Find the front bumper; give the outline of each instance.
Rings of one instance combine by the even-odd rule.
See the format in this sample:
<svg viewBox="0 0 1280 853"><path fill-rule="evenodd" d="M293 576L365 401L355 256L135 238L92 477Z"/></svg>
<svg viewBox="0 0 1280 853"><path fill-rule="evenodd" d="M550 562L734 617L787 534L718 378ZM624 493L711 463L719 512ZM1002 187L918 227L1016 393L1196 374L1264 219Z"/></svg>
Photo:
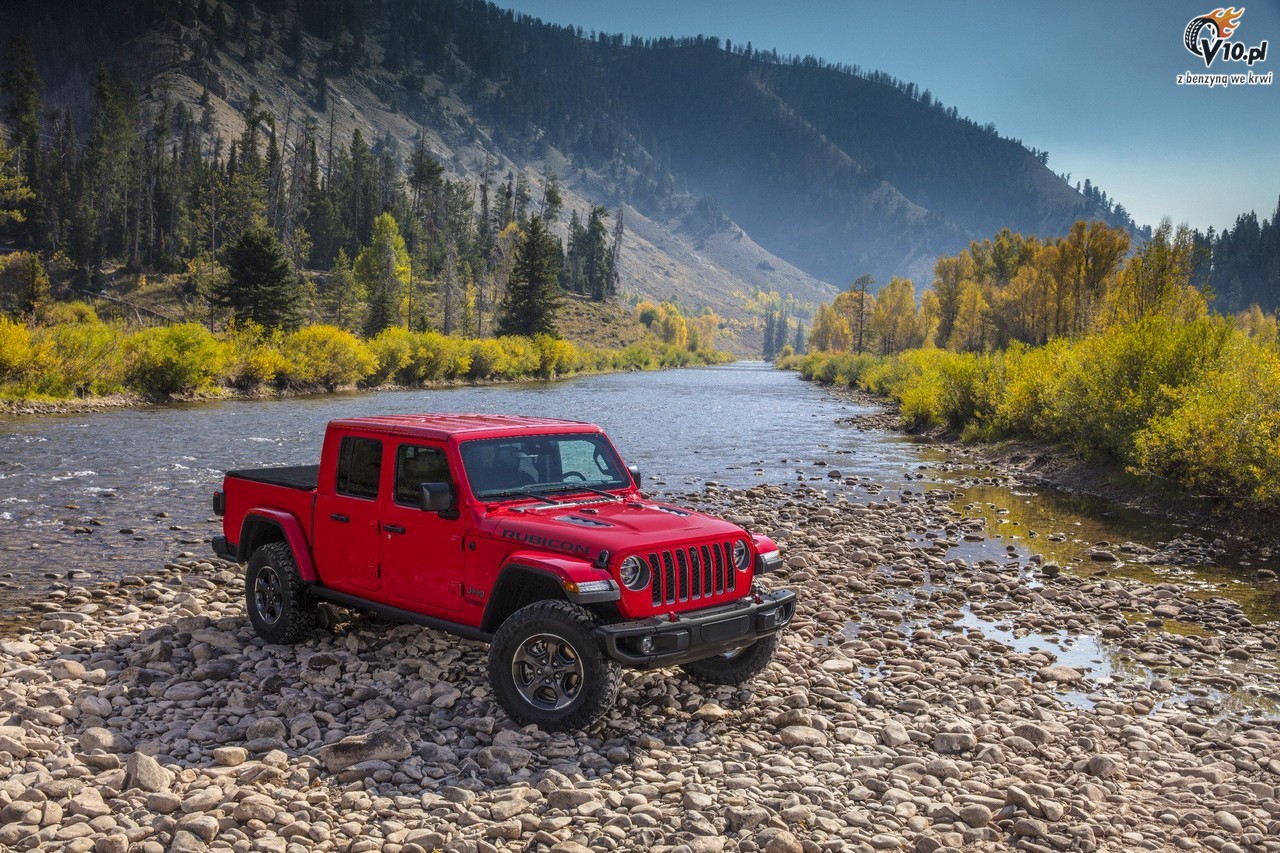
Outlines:
<svg viewBox="0 0 1280 853"><path fill-rule="evenodd" d="M795 613L796 595L792 590L785 589L766 593L753 594L729 605L698 611L675 614L673 618L662 616L642 620L599 626L595 631L609 657L630 668L647 669L688 663L740 648L775 633L791 621Z"/></svg>

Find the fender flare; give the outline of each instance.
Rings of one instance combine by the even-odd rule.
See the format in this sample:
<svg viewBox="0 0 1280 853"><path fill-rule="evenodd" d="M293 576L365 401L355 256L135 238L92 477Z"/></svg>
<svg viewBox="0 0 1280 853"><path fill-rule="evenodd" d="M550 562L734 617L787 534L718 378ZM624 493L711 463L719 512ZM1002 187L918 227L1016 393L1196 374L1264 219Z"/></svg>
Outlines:
<svg viewBox="0 0 1280 853"><path fill-rule="evenodd" d="M265 508L256 508L248 511L245 515L237 548L240 561L247 561L252 554L246 553L252 532L261 525L277 528L292 552L301 577L304 581L311 583L319 582L319 578L310 549L300 523L294 515L284 511Z"/></svg>
<svg viewBox="0 0 1280 853"><path fill-rule="evenodd" d="M495 578L483 619L483 625L495 620L493 615L509 605L504 594L506 585L522 575L553 584L566 600L576 604L588 605L612 603L620 599L621 591L609 573L584 560L532 551L517 551L508 556ZM593 582L607 582L607 588L581 591L578 585Z"/></svg>

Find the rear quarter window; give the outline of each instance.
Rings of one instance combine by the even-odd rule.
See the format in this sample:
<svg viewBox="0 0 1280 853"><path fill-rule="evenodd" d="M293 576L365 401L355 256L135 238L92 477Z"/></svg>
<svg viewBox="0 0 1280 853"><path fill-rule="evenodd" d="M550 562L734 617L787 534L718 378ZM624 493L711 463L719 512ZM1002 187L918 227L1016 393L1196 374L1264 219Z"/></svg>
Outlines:
<svg viewBox="0 0 1280 853"><path fill-rule="evenodd" d="M382 441L375 439L348 436L343 438L340 445L337 471L336 492L342 495L366 499L376 499L378 494L382 455Z"/></svg>

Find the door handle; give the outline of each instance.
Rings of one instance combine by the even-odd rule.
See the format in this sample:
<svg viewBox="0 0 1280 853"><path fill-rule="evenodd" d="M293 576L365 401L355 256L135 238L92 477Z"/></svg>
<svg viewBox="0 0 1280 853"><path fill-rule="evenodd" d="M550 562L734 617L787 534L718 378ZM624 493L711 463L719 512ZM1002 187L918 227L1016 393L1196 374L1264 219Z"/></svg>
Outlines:
<svg viewBox="0 0 1280 853"><path fill-rule="evenodd" d="M348 523L350 520L348 515L335 513L330 515L330 519L339 522L344 523Z"/></svg>
<svg viewBox="0 0 1280 853"><path fill-rule="evenodd" d="M399 525L383 525L384 530L389 533L402 534L406 533L406 528Z"/></svg>

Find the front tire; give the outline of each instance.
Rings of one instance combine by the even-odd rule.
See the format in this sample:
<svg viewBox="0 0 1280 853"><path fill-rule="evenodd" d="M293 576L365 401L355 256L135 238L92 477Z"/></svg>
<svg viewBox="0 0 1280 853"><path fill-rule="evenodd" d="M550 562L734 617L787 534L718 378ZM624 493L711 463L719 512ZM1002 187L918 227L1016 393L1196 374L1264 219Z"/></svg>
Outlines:
<svg viewBox="0 0 1280 853"><path fill-rule="evenodd" d="M255 550L248 564L245 577L246 607L250 622L258 636L269 643L292 644L305 636L315 627L315 603L299 573L295 559L289 546L283 542L273 542L261 546Z"/></svg>
<svg viewBox="0 0 1280 853"><path fill-rule="evenodd" d="M525 606L506 619L495 634L489 650L489 679L498 701L514 721L521 725L535 724L547 732L584 728L598 719L614 704L620 684L621 668L604 654L592 633L595 623L590 613L581 607L562 600L544 600Z"/></svg>
<svg viewBox="0 0 1280 853"><path fill-rule="evenodd" d="M719 685L739 685L755 677L771 663L778 647L779 635L774 633L745 647L708 658L680 665L682 669L695 680L703 683Z"/></svg>

